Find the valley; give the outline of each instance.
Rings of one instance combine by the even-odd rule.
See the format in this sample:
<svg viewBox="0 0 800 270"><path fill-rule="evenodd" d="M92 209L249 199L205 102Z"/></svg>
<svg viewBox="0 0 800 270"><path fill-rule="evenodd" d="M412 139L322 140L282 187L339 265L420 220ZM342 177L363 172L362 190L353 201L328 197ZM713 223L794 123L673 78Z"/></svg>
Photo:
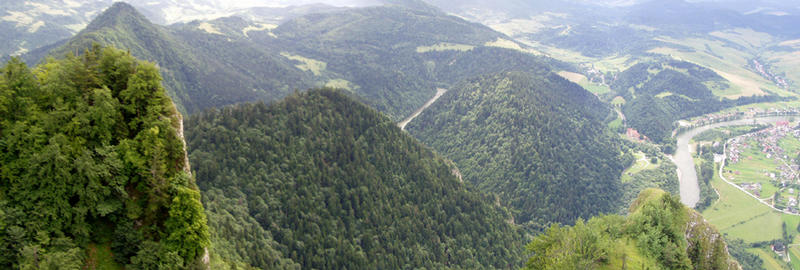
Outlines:
<svg viewBox="0 0 800 270"><path fill-rule="evenodd" d="M800 111L800 29L800 9L780 0L727 0L533 1L425 0L215 1L133 0L129 3L107 1L11 0L0 8L0 244L0 268L17 269L304 269L800 269L800 132L795 119Z"/></svg>

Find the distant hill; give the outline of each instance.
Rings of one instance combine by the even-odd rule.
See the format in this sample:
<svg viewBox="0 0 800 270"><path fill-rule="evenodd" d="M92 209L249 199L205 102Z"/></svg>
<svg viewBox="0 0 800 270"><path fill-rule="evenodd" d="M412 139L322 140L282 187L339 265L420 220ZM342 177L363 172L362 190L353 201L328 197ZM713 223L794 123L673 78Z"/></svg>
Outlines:
<svg viewBox="0 0 800 270"><path fill-rule="evenodd" d="M775 96L761 96L741 97L734 99L720 98L714 95L714 91L723 91L730 88L731 83L712 70L687 62L671 60L640 63L620 73L611 85L618 95L628 101L622 106L622 110L627 117L627 124L636 129L656 143L666 143L671 140L675 121L718 111L730 107L758 102L777 101L787 99Z"/></svg>
<svg viewBox="0 0 800 270"><path fill-rule="evenodd" d="M615 211L621 203L620 176L624 166L621 156L623 148L616 135L607 130L601 121L612 112L590 92L546 70L539 70L534 73L513 72L482 76L455 86L406 127L410 133L456 163L467 181L484 191L499 194L502 201L511 206L517 223L536 228L552 222L570 223L579 218L587 218L601 213Z"/></svg>
<svg viewBox="0 0 800 270"><path fill-rule="evenodd" d="M297 266L302 268L329 269L350 268L383 269L413 268L448 269L516 268L521 265L524 236L514 225L507 224L511 215L493 199L468 188L453 173L454 167L396 126L392 120L359 102L341 90L323 89L294 94L275 104L244 104L196 114L187 121L187 137L190 154L208 208L214 246L211 251L227 261L239 261L258 268L275 269Z"/></svg>
<svg viewBox="0 0 800 270"><path fill-rule="evenodd" d="M47 47L25 56L28 62L34 62L49 54L57 57L72 51L81 51L95 43L110 45L128 50L137 57L157 63L160 67L165 86L182 111L190 113L203 108L259 99L280 98L296 88L306 86L304 74L282 59L269 54L248 44L230 42L225 38L212 35L205 35L202 45L194 43L193 32L183 33L151 23L130 5L118 2L99 16L83 30L64 44L51 51ZM217 55L210 55L206 48L212 48ZM232 57L225 53L233 53Z"/></svg>
<svg viewBox="0 0 800 270"><path fill-rule="evenodd" d="M289 20L279 25L257 23L234 17L223 18L212 21L199 21L167 27L152 24L128 4L116 3L76 36L62 45L40 49L26 55L27 62L35 62L49 54L57 57L68 51L82 50L95 42L127 49L136 56L158 63L168 91L182 111L190 113L204 109L247 101L280 99L296 89L327 86L348 89L368 104L398 121L410 114L432 96L437 87L445 87L481 73L471 71L499 72L511 69L534 69L558 63L525 53L526 47L482 25L468 22L432 9L413 9L403 5L363 8L306 15ZM479 55L483 65L465 65L460 62L474 64Z"/></svg>

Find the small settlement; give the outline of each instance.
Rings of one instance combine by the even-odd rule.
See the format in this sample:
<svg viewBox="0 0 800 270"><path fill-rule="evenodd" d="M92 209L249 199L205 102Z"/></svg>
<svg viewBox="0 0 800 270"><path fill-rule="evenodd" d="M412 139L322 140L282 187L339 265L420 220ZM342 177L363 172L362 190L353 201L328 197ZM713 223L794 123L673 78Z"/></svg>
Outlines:
<svg viewBox="0 0 800 270"><path fill-rule="evenodd" d="M786 149L782 148L780 141L788 136L800 139L800 130L792 127L788 121L777 122L775 126L752 133L743 135L729 140L726 155L728 165L734 165L746 159L752 159L752 156L745 156L746 151L752 148L757 149L767 160L771 160L772 168L762 168L759 172L769 179L768 183L757 182L752 179L744 179L739 171L726 168L731 180L747 191L760 198L774 194L762 194L765 184L774 186L777 190L774 197L768 198L774 207L793 213L798 213L798 196L799 192L795 192L795 188L800 186L798 171L800 171L796 158L798 153L787 153Z"/></svg>

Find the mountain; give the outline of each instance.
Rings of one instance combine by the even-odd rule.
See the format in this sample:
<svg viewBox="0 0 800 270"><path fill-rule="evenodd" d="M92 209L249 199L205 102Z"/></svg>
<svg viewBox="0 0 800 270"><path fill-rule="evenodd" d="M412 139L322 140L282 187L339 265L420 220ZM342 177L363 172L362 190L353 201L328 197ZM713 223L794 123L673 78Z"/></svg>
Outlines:
<svg viewBox="0 0 800 270"><path fill-rule="evenodd" d="M34 62L48 54L58 56L65 52L80 50L95 42L128 49L136 56L160 64L168 93L175 99L180 111L191 113L208 108L248 101L281 99L295 89L327 86L347 89L355 93L371 106L399 121L409 115L433 95L437 87L446 87L477 74L472 71L476 66L482 71L498 72L508 70L507 65L519 69L531 69L553 64L551 60L532 55L527 48L486 27L429 9L418 10L399 5L352 9L301 16L287 21L278 26L253 22L234 17L162 27L150 23L130 5L117 3L76 36L62 45L40 49L26 55L27 62ZM478 56L490 69L478 66L454 65L461 62L474 63ZM485 58L492 53L499 56Z"/></svg>
<svg viewBox="0 0 800 270"><path fill-rule="evenodd" d="M165 86L170 96L175 100L179 110L190 113L209 107L262 99L277 99L289 93L295 88L307 87L305 75L278 56L266 53L250 44L233 42L222 36L211 34L199 28L186 29L181 32L151 23L133 7L127 4L118 2L95 19L83 30L74 37L54 49L49 47L38 50L26 56L27 62L34 62L46 55L59 56L72 51L81 51L95 43L123 48L129 51L136 57L157 63L160 67Z"/></svg>
<svg viewBox="0 0 800 270"><path fill-rule="evenodd" d="M460 182L451 164L399 129L391 119L364 105L342 90L322 89L293 94L282 101L269 105L261 103L237 105L194 115L187 122L187 140L199 185L204 193L214 242L212 250L228 260L239 260L255 267L272 269L290 267L323 269L340 268L390 269L405 268L514 268L521 265L523 234L507 221L512 216L493 199L482 195Z"/></svg>
<svg viewBox="0 0 800 270"><path fill-rule="evenodd" d="M94 47L79 56L71 55L62 60L51 60L32 70L15 58L4 66L0 80L0 219L0 267L22 269L46 268L50 269L113 268L125 266L130 269L153 269L162 265L178 267L202 266L209 240L205 214L197 188L191 175L182 135L182 118L161 86L158 70L153 64L137 60L125 52L111 48Z"/></svg>
<svg viewBox="0 0 800 270"><path fill-rule="evenodd" d="M586 222L580 221L571 227L552 226L543 234L535 238L526 248L534 255L527 261L527 269L625 269L631 267L646 269L743 269L729 254L727 246L721 234L697 212L682 205L679 199L661 190L649 189L642 192L633 204L627 217L613 215L596 217Z"/></svg>
<svg viewBox="0 0 800 270"><path fill-rule="evenodd" d="M107 6L97 2L85 3L73 1L45 0L32 1L12 0L5 0L0 8L0 56L9 55L17 55L25 53L39 47L50 44L69 37L73 35L85 27L89 20Z"/></svg>
<svg viewBox="0 0 800 270"><path fill-rule="evenodd" d="M534 73L509 72L482 76L457 85L406 127L410 133L456 163L463 174L465 181L475 184L480 190L499 194L501 200L512 207L516 223L536 227L552 222L569 223L579 218L587 218L601 213L614 211L623 203L619 199L621 192L619 179L624 166L621 155L623 148L616 136L607 130L601 121L611 113L610 109L586 90L546 70L539 70Z"/></svg>
<svg viewBox="0 0 800 270"><path fill-rule="evenodd" d="M618 96L627 101L622 107L622 111L627 116L627 124L657 143L666 143L672 140L673 123L680 120L718 111L735 106L761 102L778 101L783 100L776 96L762 96L740 97L733 99L716 97L715 92L720 92L730 88L731 82L722 77L714 71L688 62L671 60L657 62L639 63L620 73L611 85Z"/></svg>

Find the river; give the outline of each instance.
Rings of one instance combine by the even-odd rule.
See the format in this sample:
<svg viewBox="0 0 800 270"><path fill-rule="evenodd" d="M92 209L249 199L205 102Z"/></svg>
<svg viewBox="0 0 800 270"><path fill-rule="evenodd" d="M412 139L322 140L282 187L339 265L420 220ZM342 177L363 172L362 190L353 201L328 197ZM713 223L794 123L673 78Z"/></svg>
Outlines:
<svg viewBox="0 0 800 270"><path fill-rule="evenodd" d="M693 137L705 131L715 128L721 127L742 125L774 123L780 121L786 121L792 116L770 116L766 117L762 117L743 119L717 123L695 128L680 134L677 138L677 148L675 153L671 158L678 168L678 175L680 186L680 195L682 203L689 207L694 208L699 200L700 193L697 175L692 155L691 156L689 143Z"/></svg>

